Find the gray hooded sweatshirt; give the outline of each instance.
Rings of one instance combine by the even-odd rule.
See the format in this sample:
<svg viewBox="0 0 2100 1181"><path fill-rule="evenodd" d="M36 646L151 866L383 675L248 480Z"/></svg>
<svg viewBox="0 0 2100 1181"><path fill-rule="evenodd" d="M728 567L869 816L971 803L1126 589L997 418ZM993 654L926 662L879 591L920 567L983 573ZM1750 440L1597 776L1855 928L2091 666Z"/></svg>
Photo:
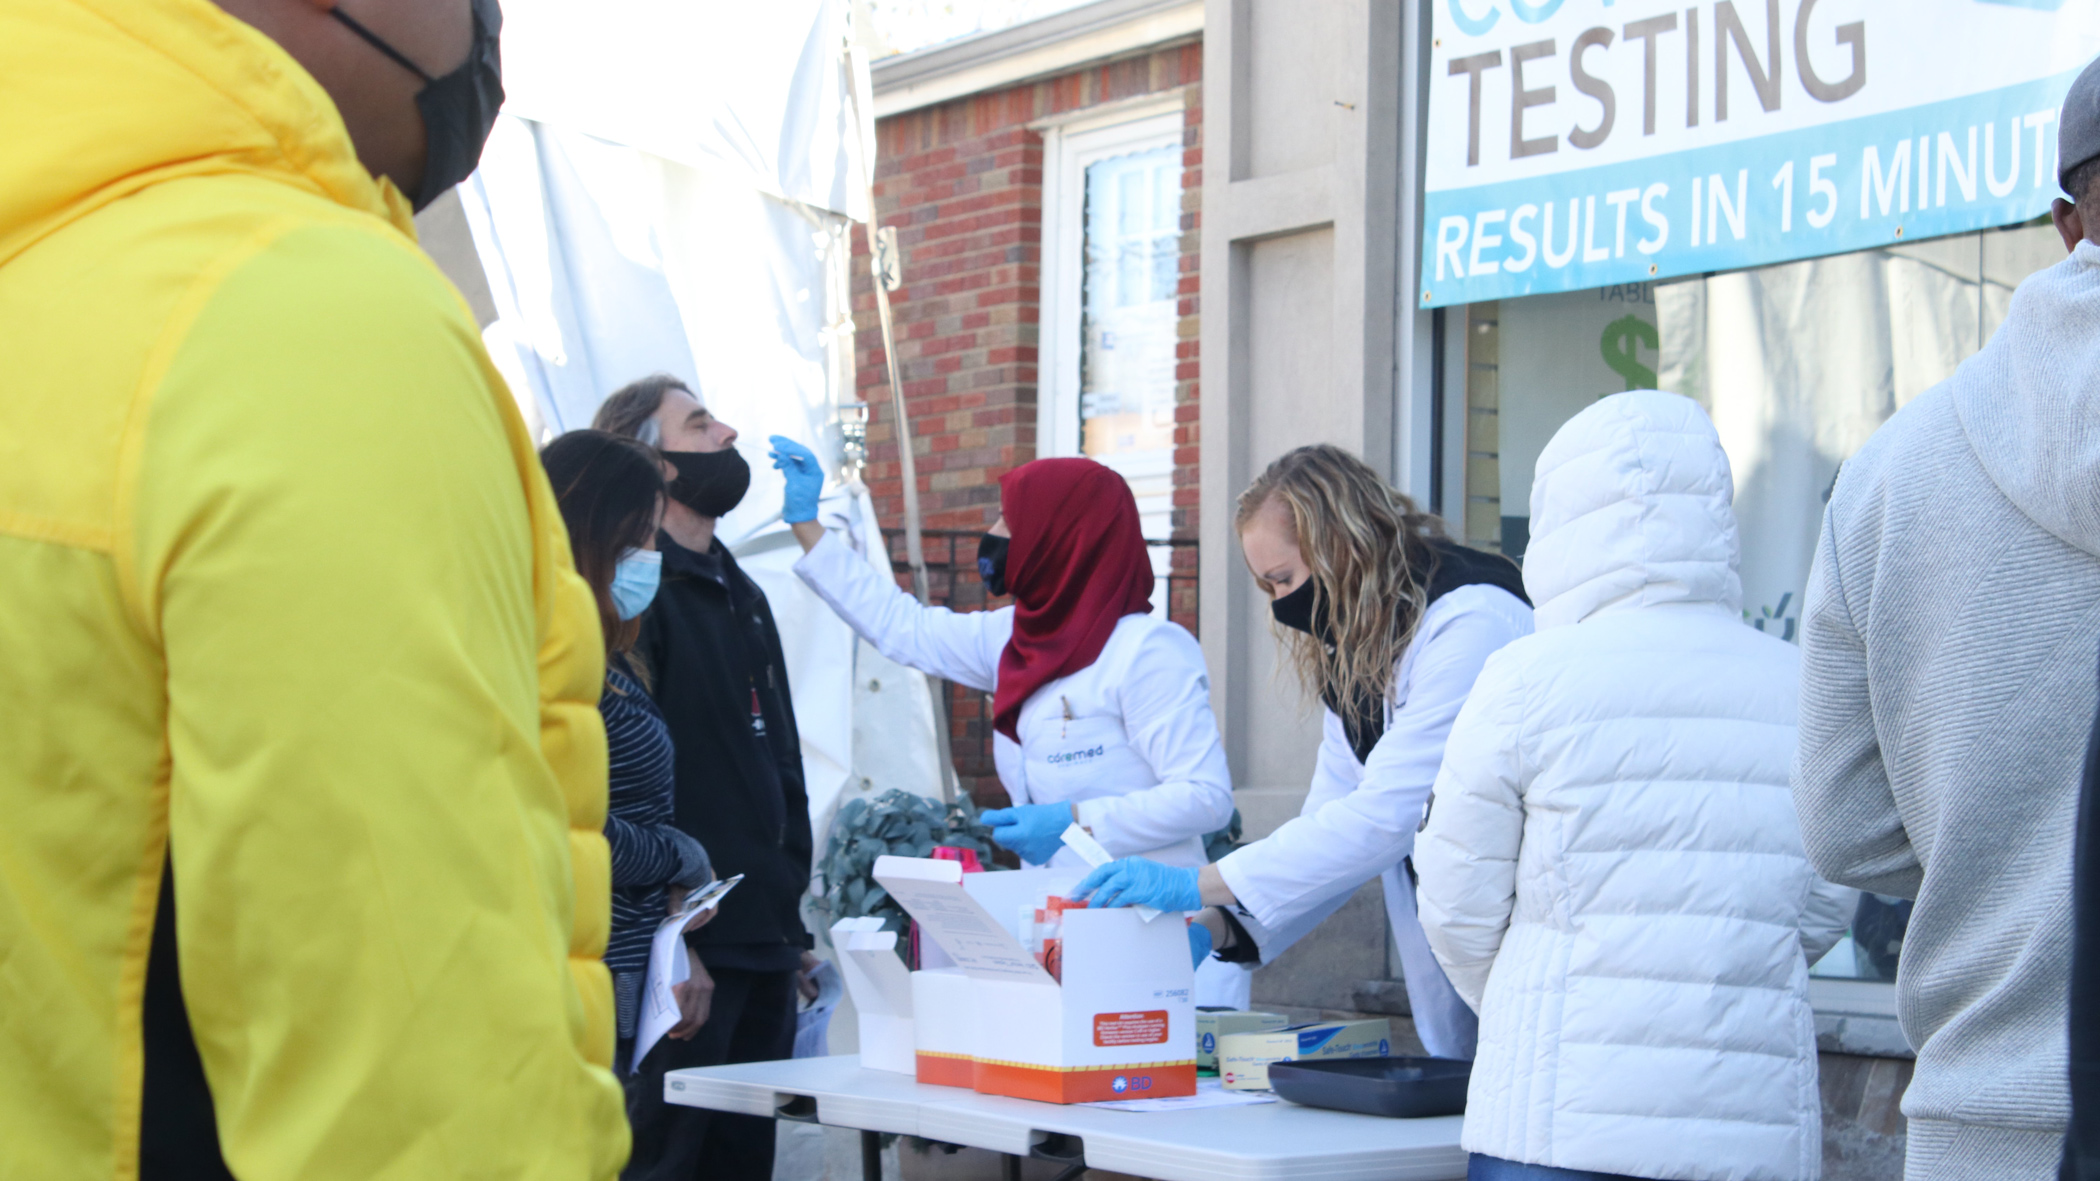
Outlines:
<svg viewBox="0 0 2100 1181"><path fill-rule="evenodd" d="M1896 983L1899 1020L1919 1059L1901 1108L1910 1119L1907 1178L2053 1178L2067 1116L2066 1043L2073 823L2086 737L2096 709L2095 660L2100 651L2100 247L2081 242L2072 257L2020 286L2003 327L1981 353L1892 418L1844 468L1829 505L1804 607L1803 682L1794 792L1805 844L1817 869L1832 881L1916 900Z"/></svg>

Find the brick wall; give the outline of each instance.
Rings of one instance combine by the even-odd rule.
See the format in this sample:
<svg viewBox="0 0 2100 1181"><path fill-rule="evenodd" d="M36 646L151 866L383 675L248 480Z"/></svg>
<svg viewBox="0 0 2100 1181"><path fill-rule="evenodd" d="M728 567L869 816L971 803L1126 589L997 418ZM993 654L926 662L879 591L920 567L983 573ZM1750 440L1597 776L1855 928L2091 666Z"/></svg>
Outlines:
<svg viewBox="0 0 2100 1181"><path fill-rule="evenodd" d="M1200 414L1200 243L1202 180L1202 99L1200 82L1185 92L1182 187L1181 242L1177 360L1173 538L1194 541L1199 530ZM1174 551L1170 617L1196 631L1199 551L1192 545Z"/></svg>
<svg viewBox="0 0 2100 1181"><path fill-rule="evenodd" d="M986 606L982 584L974 575L975 536L998 517L998 476L1037 455L1037 344L1040 319L1043 137L1027 125L1049 116L1184 87L1185 117L1177 404L1174 538L1194 540L1198 526L1198 274L1201 182L1201 45L1190 43L894 116L877 123L876 205L882 225L896 227L905 285L891 295L898 358L911 429L935 600L968 610ZM863 256L854 270L858 392L872 406L865 477L886 532L902 528L901 466L874 293ZM951 685L950 712L957 772L981 806L999 806L1007 800L991 762L991 710L984 696ZM1193 630L1196 624L1196 551L1189 546L1175 550L1169 614ZM902 537L892 533L892 549L904 586Z"/></svg>

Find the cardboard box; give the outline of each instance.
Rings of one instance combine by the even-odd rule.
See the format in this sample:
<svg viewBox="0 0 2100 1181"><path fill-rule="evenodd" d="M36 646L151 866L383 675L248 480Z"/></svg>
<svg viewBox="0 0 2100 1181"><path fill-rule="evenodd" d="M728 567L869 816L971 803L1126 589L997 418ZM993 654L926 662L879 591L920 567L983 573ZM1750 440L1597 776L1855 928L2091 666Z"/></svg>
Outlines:
<svg viewBox="0 0 2100 1181"><path fill-rule="evenodd" d="M928 1020L915 1022L915 1078L921 1083L969 1088L974 1084L975 1055L975 994L970 978L957 967L918 970L909 974L915 1012L929 1014Z"/></svg>
<svg viewBox="0 0 2100 1181"><path fill-rule="evenodd" d="M1218 1068L1217 1039L1225 1035L1246 1032L1270 1032L1283 1029L1290 1025L1289 1019L1281 1014L1223 1009L1198 1009L1195 1020L1198 1034L1197 1059L1198 1069L1215 1072Z"/></svg>
<svg viewBox="0 0 2100 1181"><path fill-rule="evenodd" d="M898 932L882 930L882 919L867 917L838 920L830 930L838 965L858 1016L861 1066L909 1074L915 1073L915 1040L913 988L909 973L896 951Z"/></svg>
<svg viewBox="0 0 2100 1181"><path fill-rule="evenodd" d="M1390 1021L1384 1018L1363 1021L1310 1023L1270 1032L1243 1032L1219 1037L1217 1053L1222 1082L1226 1088L1248 1090L1269 1089L1268 1067L1272 1062L1337 1058L1365 1058L1390 1056L1391 1040Z"/></svg>
<svg viewBox="0 0 2100 1181"><path fill-rule="evenodd" d="M924 943L932 939L955 962L955 969L912 973L919 1081L967 1085L980 1092L1062 1103L1128 1098L1188 1096L1196 1093L1193 984L1184 919L1168 914L1148 924L1129 908L1068 911L1063 918L1062 983L1042 970L1010 924L1023 908L1045 894L1067 894L1084 871L1044 869L962 875L958 863L883 856L876 864L874 878L914 917ZM969 1062L969 1080L960 1082L959 1058Z"/></svg>

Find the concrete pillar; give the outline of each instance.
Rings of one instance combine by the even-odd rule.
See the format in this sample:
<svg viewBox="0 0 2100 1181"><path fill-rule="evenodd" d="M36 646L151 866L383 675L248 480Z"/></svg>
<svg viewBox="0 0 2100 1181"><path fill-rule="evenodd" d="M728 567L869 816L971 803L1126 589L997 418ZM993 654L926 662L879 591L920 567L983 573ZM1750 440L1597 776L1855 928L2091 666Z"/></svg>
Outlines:
<svg viewBox="0 0 2100 1181"><path fill-rule="evenodd" d="M1201 627L1215 698L1249 836L1264 835L1296 812L1307 786L1319 734L1317 703L1306 703L1288 674L1279 680L1266 600L1246 573L1232 525L1236 496L1271 460L1298 445L1330 441L1355 451L1404 487L1426 477L1426 462L1409 454L1400 377L1416 324L1404 236L1402 154L1413 142L1414 102L1403 103L1403 54L1417 39L1402 35L1416 5L1395 0L1208 0L1205 16L1206 117L1203 245Z"/></svg>

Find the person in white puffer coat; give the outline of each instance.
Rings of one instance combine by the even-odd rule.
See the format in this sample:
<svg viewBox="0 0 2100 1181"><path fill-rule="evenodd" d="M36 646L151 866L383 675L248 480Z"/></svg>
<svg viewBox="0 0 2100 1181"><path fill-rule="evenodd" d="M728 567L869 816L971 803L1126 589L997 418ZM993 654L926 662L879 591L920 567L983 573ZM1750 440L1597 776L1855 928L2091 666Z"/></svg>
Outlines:
<svg viewBox="0 0 2100 1181"><path fill-rule="evenodd" d="M1814 1181L1822 1155L1815 1032L1807 996L1808 966L1840 939L1857 895L1817 880L1807 860L1790 792L1800 661L1796 648L1743 622L1731 468L1704 410L1680 395L1641 390L1605 398L1565 423L1538 459L1524 576L1538 630L1491 655L1453 726L1415 854L1419 911L1428 941L1457 991L1481 1016L1462 1139L1475 1180L1601 1177Z"/></svg>

